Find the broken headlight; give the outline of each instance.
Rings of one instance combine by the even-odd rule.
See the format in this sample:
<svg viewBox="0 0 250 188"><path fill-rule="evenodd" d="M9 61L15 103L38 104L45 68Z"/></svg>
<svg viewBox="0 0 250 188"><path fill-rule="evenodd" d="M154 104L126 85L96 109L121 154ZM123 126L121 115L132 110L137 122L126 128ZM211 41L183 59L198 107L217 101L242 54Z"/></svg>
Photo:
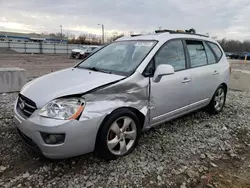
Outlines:
<svg viewBox="0 0 250 188"><path fill-rule="evenodd" d="M39 115L45 117L51 118L64 120L77 119L81 114L84 109L85 105L85 100L82 98L59 98L61 99L56 99L51 101L44 106L40 111Z"/></svg>

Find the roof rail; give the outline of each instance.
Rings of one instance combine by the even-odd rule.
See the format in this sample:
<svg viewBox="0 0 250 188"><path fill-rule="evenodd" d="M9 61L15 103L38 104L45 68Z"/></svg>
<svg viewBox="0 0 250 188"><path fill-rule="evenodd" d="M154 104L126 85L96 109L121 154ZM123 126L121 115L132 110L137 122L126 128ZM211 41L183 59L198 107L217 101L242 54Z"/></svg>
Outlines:
<svg viewBox="0 0 250 188"><path fill-rule="evenodd" d="M132 34L129 36L133 37L140 36L143 34Z"/></svg>
<svg viewBox="0 0 250 188"><path fill-rule="evenodd" d="M177 32L174 30L169 30L165 29L163 30L155 30L155 33L159 33L170 32L168 33Z"/></svg>
<svg viewBox="0 0 250 188"><path fill-rule="evenodd" d="M155 30L155 33L162 33L167 32L171 34L186 34L195 35L199 36L208 37L207 35L197 34L195 29L191 28L193 29L185 30L166 30L168 29L160 30Z"/></svg>

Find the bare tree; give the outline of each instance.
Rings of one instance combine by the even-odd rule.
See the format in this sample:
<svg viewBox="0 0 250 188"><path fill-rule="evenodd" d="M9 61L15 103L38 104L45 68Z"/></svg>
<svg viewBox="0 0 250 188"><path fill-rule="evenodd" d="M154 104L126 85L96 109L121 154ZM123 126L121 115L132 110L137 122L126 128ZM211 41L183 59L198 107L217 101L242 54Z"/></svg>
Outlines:
<svg viewBox="0 0 250 188"><path fill-rule="evenodd" d="M123 34L117 34L119 33L116 34L112 33L114 34L110 37L109 37L107 41L109 42L109 43L114 41L118 39L119 38L123 37L125 35Z"/></svg>
<svg viewBox="0 0 250 188"><path fill-rule="evenodd" d="M250 52L250 42L249 40L245 40L242 42L238 40L233 40L224 38L220 40L218 40L218 41L222 47L224 51L229 52Z"/></svg>
<svg viewBox="0 0 250 188"><path fill-rule="evenodd" d="M81 44L85 44L85 43L87 36L84 34L82 34L78 37L77 42L77 43Z"/></svg>

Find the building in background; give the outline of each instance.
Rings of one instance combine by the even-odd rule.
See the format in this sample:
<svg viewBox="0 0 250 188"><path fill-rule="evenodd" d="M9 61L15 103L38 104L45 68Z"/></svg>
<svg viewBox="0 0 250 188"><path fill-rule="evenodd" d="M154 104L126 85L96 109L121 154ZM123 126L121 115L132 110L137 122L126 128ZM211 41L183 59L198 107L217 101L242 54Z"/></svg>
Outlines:
<svg viewBox="0 0 250 188"><path fill-rule="evenodd" d="M64 44L68 42L67 38L64 37L61 41L61 38L57 36L44 35L33 33L22 33L6 32L0 31L0 42L22 42L20 43L29 42L34 42L51 43L64 43Z"/></svg>

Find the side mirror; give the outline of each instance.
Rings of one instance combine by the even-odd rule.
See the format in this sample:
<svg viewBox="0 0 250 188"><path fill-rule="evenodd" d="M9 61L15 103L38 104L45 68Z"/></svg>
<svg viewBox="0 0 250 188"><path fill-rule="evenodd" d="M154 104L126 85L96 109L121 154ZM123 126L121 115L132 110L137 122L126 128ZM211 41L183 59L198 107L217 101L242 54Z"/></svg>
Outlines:
<svg viewBox="0 0 250 188"><path fill-rule="evenodd" d="M153 79L154 82L159 82L162 76L174 74L174 70L173 66L166 64L162 64L158 66L155 71Z"/></svg>

